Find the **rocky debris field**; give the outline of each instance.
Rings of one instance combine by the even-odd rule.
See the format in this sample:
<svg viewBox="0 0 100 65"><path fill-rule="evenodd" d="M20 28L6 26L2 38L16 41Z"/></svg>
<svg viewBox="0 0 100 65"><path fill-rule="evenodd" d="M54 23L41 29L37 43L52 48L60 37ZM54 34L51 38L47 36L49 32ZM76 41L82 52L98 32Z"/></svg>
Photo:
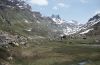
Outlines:
<svg viewBox="0 0 100 65"><path fill-rule="evenodd" d="M11 35L11 34L6 32L0 31L0 46L6 46L10 44L10 45L15 46L19 46L21 44L26 44L27 40L27 38L23 36L19 35L15 34L17 35Z"/></svg>

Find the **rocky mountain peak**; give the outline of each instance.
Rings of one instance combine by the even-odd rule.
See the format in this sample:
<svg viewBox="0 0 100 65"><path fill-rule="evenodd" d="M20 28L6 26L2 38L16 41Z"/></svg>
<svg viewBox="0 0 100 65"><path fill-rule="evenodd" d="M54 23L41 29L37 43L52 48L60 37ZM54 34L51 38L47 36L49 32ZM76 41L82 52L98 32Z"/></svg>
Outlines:
<svg viewBox="0 0 100 65"><path fill-rule="evenodd" d="M95 19L99 19L100 17L100 13L97 14L93 17L88 20L89 21L91 21Z"/></svg>
<svg viewBox="0 0 100 65"><path fill-rule="evenodd" d="M52 14L51 18L60 19L61 19L60 15L59 14L57 15Z"/></svg>
<svg viewBox="0 0 100 65"><path fill-rule="evenodd" d="M86 24L85 23L83 27L82 25L82 29L80 29L84 31L82 33L86 34L90 35L91 33L91 36L94 31L95 34L98 34L99 29L100 25L99 22L100 24L100 13L97 14L91 18L90 18ZM95 29L96 29L96 30L95 31ZM92 30L92 33L91 32ZM85 32L86 33L84 33L84 32Z"/></svg>
<svg viewBox="0 0 100 65"><path fill-rule="evenodd" d="M85 29L90 27L98 23L99 21L100 23L100 13L97 14L88 20L88 21L84 26Z"/></svg>
<svg viewBox="0 0 100 65"><path fill-rule="evenodd" d="M54 13L51 17L55 24L61 24L65 22L62 18L61 20L61 17L58 15L54 15Z"/></svg>

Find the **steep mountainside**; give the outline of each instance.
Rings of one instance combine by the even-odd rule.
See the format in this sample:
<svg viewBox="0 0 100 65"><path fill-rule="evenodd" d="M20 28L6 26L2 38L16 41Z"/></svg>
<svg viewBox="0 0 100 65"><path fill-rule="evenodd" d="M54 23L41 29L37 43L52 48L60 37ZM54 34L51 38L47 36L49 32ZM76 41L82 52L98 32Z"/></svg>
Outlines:
<svg viewBox="0 0 100 65"><path fill-rule="evenodd" d="M70 23L62 19L61 19L59 15L52 15L52 17L42 16L43 15L39 12L33 11L31 11L31 7L23 1L13 0L0 0L1 1L0 4L0 29L4 31L12 33L12 34L17 33L23 35L27 37L30 37L30 35L33 39L34 35L35 35L47 37L52 38L59 37L61 35L69 35L77 32L78 31L80 26L77 24L74 23L77 21L73 21Z"/></svg>
<svg viewBox="0 0 100 65"><path fill-rule="evenodd" d="M90 36L93 35L100 35L100 13L97 14L93 17L89 19L87 23L82 27L83 32L79 33L82 34L86 34Z"/></svg>
<svg viewBox="0 0 100 65"><path fill-rule="evenodd" d="M83 25L79 24L78 23L78 22L74 20L70 21L66 21L62 19L61 19L59 15L52 15L52 21L53 19L55 26L56 24L58 28L61 29L64 35L68 35L73 34L79 31L80 31L80 27Z"/></svg>
<svg viewBox="0 0 100 65"><path fill-rule="evenodd" d="M0 30L1 30L12 33L13 34L17 33L25 36L38 35L46 36L47 35L49 30L50 30L47 25L52 21L49 17L42 17L42 15L38 12L33 12L31 11L31 7L23 1L15 0L0 0ZM49 22L46 22L47 21Z"/></svg>
<svg viewBox="0 0 100 65"><path fill-rule="evenodd" d="M100 14L95 15L92 19L91 17L90 19L86 24L82 25L83 24L78 24L78 22L74 20L70 21L66 21L59 17L61 16L57 15L52 15L51 17L43 16L42 15L40 12L32 11L31 10L31 6L30 6L23 1L21 0L0 0L0 30L8 32L12 34L19 34L25 36L29 38L34 38L35 36L39 36L51 38L52 39L58 37L62 35L69 35L74 34L78 32L81 34L84 34L90 31L93 31L95 27L96 28L99 30L98 27L99 29L100 15ZM99 32L96 30L95 29L95 34L97 34L97 31L99 35Z"/></svg>

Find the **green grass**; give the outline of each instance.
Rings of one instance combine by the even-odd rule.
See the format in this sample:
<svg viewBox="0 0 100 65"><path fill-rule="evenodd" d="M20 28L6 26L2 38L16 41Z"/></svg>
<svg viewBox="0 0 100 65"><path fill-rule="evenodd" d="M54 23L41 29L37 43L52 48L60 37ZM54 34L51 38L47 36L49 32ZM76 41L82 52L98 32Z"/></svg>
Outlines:
<svg viewBox="0 0 100 65"><path fill-rule="evenodd" d="M37 44L33 43L30 44L30 47L26 48L23 48L19 47L13 48L13 51L17 50L15 51L17 52L12 52L13 54L14 60L10 63L13 65L69 65L73 64L76 65L82 61L87 61L91 62L86 64L89 65L99 65L100 61L100 47L95 47L82 45L82 46L75 45L71 45L56 41L44 41L44 44L42 41L41 44Z"/></svg>
<svg viewBox="0 0 100 65"><path fill-rule="evenodd" d="M46 40L44 39L44 40L32 40L32 41L28 42L29 47L26 48L21 48L25 46L20 46L20 47L12 47L8 49L13 51L9 51L9 52L7 51L7 53L6 53L6 49L4 49L3 50L1 48L0 53L3 53L1 56L4 54L5 59L8 56L8 53L12 53L13 54L13 57L14 59L12 61L6 61L9 62L10 64L12 64L12 65L78 65L78 63L82 62L82 61L87 61L87 62L90 62L85 65L99 65L100 64L100 47L99 46L94 46L95 44L88 44L87 42L86 44L80 44L85 41L81 41L77 39L77 40L49 41L49 40ZM76 43L74 44L75 41L81 42L80 43ZM74 43L70 44L68 42L70 42L70 41ZM6 54L7 56L5 56ZM87 40L84 40L87 41ZM4 53L5 52L5 54Z"/></svg>

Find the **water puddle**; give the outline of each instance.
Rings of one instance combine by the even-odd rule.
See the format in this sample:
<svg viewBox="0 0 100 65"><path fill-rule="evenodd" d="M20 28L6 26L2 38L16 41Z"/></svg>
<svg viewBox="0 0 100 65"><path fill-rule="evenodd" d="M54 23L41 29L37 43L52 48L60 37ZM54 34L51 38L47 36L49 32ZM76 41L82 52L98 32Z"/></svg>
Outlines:
<svg viewBox="0 0 100 65"><path fill-rule="evenodd" d="M90 62L86 61L83 61L83 62L78 63L78 65L84 65Z"/></svg>

